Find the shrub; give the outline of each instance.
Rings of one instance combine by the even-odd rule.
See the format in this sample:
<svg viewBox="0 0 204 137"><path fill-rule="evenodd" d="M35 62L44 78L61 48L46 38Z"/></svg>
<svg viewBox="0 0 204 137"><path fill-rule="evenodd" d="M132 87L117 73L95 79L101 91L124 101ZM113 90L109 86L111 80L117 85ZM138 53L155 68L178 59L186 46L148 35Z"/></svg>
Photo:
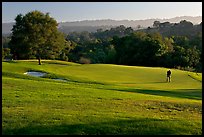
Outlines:
<svg viewBox="0 0 204 137"><path fill-rule="evenodd" d="M79 63L82 64L90 64L91 62L91 60L87 58L83 57L80 57Z"/></svg>

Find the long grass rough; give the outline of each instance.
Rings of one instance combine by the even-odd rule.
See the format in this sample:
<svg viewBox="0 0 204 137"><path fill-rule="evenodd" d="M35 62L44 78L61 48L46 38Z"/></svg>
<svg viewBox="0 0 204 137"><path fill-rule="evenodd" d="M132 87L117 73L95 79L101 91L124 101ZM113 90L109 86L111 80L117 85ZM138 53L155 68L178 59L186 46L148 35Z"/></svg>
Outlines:
<svg viewBox="0 0 204 137"><path fill-rule="evenodd" d="M170 83L166 82L166 74L167 68L127 66L108 64L86 64L82 65L68 62L51 60L42 60L42 65L38 65L36 60L21 60L23 61L2 62L2 134L5 135L202 135L202 73L196 73L174 69L171 69L172 73L172 80ZM30 76L23 74L28 71L39 71L49 73L44 78ZM68 80L66 81L57 81L52 78L60 78Z"/></svg>

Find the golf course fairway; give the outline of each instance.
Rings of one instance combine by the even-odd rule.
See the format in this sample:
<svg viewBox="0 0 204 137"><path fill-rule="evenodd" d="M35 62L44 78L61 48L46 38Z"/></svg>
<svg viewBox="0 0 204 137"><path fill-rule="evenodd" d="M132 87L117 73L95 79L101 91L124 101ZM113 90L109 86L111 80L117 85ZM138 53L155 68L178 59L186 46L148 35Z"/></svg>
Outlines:
<svg viewBox="0 0 204 137"><path fill-rule="evenodd" d="M50 60L42 60L42 65L38 65L37 60L21 60L17 61L7 61L2 62L2 134L5 135L60 135L202 135L202 73L196 73L175 69L171 69L172 75L171 82L166 82L166 72L169 68L152 67L130 66L107 64L80 64L62 61ZM43 72L47 74L41 78L23 74L30 71ZM65 81L55 80L57 79L62 79Z"/></svg>

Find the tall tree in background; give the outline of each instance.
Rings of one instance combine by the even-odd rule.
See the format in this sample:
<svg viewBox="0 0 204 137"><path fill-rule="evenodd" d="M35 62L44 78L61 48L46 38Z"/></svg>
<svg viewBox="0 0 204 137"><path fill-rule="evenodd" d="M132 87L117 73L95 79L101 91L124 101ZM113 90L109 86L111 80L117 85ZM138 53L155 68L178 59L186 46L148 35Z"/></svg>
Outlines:
<svg viewBox="0 0 204 137"><path fill-rule="evenodd" d="M37 58L39 62L39 65L41 65L41 58L48 59L58 58L61 53L61 52L67 43L62 33L58 32L57 27L58 25L56 20L50 17L48 13L44 14L42 12L38 11L31 11L33 12L29 12L24 16L21 14L17 15L15 19L16 22L12 30L12 35L10 43L11 49L12 54L15 56L15 59L26 59Z"/></svg>
<svg viewBox="0 0 204 137"><path fill-rule="evenodd" d="M132 65L153 66L157 65L158 61L159 58L165 53L168 48L167 47L162 40L162 36L159 34L148 34L144 32L136 32L132 34L131 35L120 38L118 37L113 37L112 44L114 45L116 52L116 54L117 64Z"/></svg>

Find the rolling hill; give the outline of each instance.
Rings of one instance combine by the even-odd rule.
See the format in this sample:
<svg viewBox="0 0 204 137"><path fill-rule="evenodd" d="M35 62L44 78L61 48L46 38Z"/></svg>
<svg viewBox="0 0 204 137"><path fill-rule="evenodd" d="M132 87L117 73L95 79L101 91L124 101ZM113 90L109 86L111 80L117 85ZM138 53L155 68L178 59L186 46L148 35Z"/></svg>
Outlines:
<svg viewBox="0 0 204 137"><path fill-rule="evenodd" d="M154 19L136 20L113 20L109 19L99 20L86 20L82 21L64 22L59 22L59 27L58 25L59 30L65 33L74 32L72 31L81 32L81 31L96 32L98 28L99 29L101 28L105 30L114 27L118 26L123 25L126 27L131 27L134 29L138 29L138 25L142 26L140 27L142 28L146 28L150 26L152 26L154 21L166 22L167 21L173 23L178 23L182 20L186 20L192 22L194 25L199 24L202 22L202 16L198 16L194 17L190 16L182 16L180 17L176 17L168 19ZM2 34L7 34L11 33L12 25L13 27L14 23L2 23Z"/></svg>
<svg viewBox="0 0 204 137"><path fill-rule="evenodd" d="M37 65L37 60L23 60L19 61L2 62L2 134L46 134L57 135L61 134L76 135L202 135L202 74L172 69L172 82L166 83L166 74L167 68L161 68L129 66L106 64L90 64L82 65L69 62L50 60L43 60L41 66ZM48 73L43 77L35 77L23 74L28 71L35 71ZM67 81L54 80L57 78L61 78Z"/></svg>

